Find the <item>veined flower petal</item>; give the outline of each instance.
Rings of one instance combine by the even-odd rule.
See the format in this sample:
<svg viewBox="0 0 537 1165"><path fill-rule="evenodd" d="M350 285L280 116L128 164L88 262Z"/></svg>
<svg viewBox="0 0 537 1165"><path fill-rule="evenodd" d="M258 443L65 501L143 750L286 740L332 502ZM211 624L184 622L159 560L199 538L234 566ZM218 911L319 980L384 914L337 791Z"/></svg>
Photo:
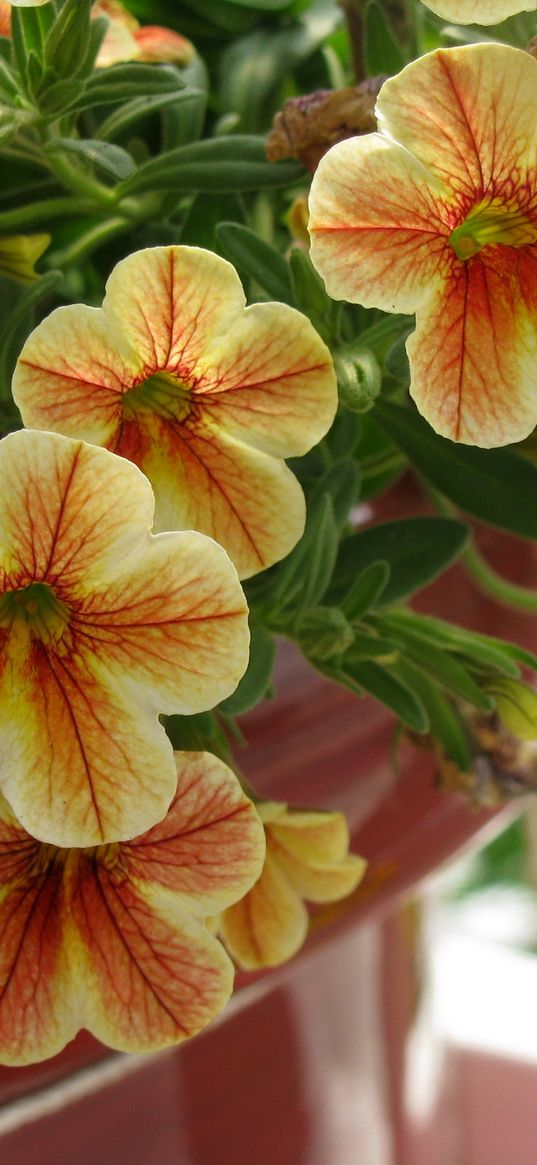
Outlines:
<svg viewBox="0 0 537 1165"><path fill-rule="evenodd" d="M172 426L152 410L141 411L123 423L119 448L122 454L137 463L151 480L155 491L155 528L162 530L177 527L200 530L226 545L241 578L245 578L280 559L292 549L302 534L305 522L305 500L299 483L284 462L252 449L228 436L217 424L208 409L200 419L195 413L180 426Z"/></svg>
<svg viewBox="0 0 537 1165"><path fill-rule="evenodd" d="M245 897L225 911L220 921L219 933L238 966L246 970L253 970L280 964L295 955L305 941L308 930L308 912L303 902L268 849L261 877Z"/></svg>
<svg viewBox="0 0 537 1165"><path fill-rule="evenodd" d="M13 392L27 426L56 429L67 435L101 443L140 465L154 484L158 497L157 525L181 529L191 524L223 545L244 578L266 568L287 554L302 535L305 507L297 481L277 458L302 455L321 438L332 423L337 404L336 381L330 354L308 320L286 304L262 304L246 309L242 286L232 266L217 255L199 249L179 246L150 248L133 254L118 264L109 279L102 309L62 307L41 323L25 344L13 381Z"/></svg>
<svg viewBox="0 0 537 1165"><path fill-rule="evenodd" d="M362 858L348 853L349 833L345 818L342 813L295 809L279 802L260 802L257 807L266 832L267 852L261 876L245 898L226 910L219 921L220 932L231 954L240 967L251 970L280 964L297 952L307 936L308 916L302 898L315 902L336 901L352 892L363 876L366 864Z"/></svg>
<svg viewBox="0 0 537 1165"><path fill-rule="evenodd" d="M474 23L484 26L499 23L520 12L534 11L537 6L535 0L432 0L423 0L427 7L443 18L453 23L464 24Z"/></svg>
<svg viewBox="0 0 537 1165"><path fill-rule="evenodd" d="M196 916L204 918L224 909L240 895L245 884L253 884L261 872L265 854L265 837L263 828L253 804L246 796L229 767L211 753L175 753L178 781L176 794L165 819L139 838L124 844L123 850L130 876L148 889L165 890Z"/></svg>
<svg viewBox="0 0 537 1165"><path fill-rule="evenodd" d="M431 286L438 286L449 254L449 194L406 149L377 133L337 143L322 159L313 179L309 200L312 261L324 279L330 295L384 310L411 313L430 295Z"/></svg>
<svg viewBox="0 0 537 1165"><path fill-rule="evenodd" d="M247 605L235 571L224 550L198 532L149 534L154 499L148 482L133 464L104 450L49 433L21 431L0 443L0 614L0 689L3 713L0 729L0 770L3 788L26 829L51 844L88 846L135 835L162 818L174 793L175 775L171 746L158 720L158 713L193 713L211 707L233 691L248 662Z"/></svg>
<svg viewBox="0 0 537 1165"><path fill-rule="evenodd" d="M178 783L170 813L159 826L129 843L110 844L90 849L63 849L39 843L25 832L0 797L0 1063L24 1064L54 1054L83 1026L116 1049L135 1052L169 1046L197 1033L220 1011L231 994L233 967L222 946L204 923L205 909L229 905L246 893L259 873L265 852L262 824L231 770L210 754L176 755Z"/></svg>
<svg viewBox="0 0 537 1165"><path fill-rule="evenodd" d="M465 212L487 192L492 196L510 198L521 188L526 202L536 207L537 183L535 160L537 149L537 125L535 117L535 96L537 84L537 61L529 54L503 44L483 43L452 49L441 49L421 57L385 83L376 102L379 127L413 154L439 180L459 198Z"/></svg>
<svg viewBox="0 0 537 1165"><path fill-rule="evenodd" d="M412 370L411 392L418 407L440 435L486 448L521 440L533 427L537 418L535 371L537 359L537 247L519 249L496 246L487 248L464 264L453 261L451 277L428 305L418 311L416 330L406 343Z"/></svg>

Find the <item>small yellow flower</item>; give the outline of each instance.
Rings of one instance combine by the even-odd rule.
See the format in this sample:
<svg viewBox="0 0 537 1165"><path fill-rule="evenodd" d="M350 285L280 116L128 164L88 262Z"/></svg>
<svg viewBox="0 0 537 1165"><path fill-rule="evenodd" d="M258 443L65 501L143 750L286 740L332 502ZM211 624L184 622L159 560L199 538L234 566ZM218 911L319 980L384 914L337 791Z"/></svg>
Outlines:
<svg viewBox="0 0 537 1165"><path fill-rule="evenodd" d="M51 235L43 234L4 236L0 236L0 276L7 276L26 284L36 281L39 277L35 270L35 264L49 246Z"/></svg>
<svg viewBox="0 0 537 1165"><path fill-rule="evenodd" d="M226 1004L233 984L233 967L223 948L203 923L206 915L226 907L246 892L258 875L264 856L264 835L257 814L228 767L209 754L176 753L175 796L164 820L134 840L87 849L60 849L31 838L0 799L0 1063L22 1065L56 1054L83 1026L111 1047L130 1052L148 1051L178 1043L203 1029Z"/></svg>
<svg viewBox="0 0 537 1165"><path fill-rule="evenodd" d="M289 808L285 803L258 803L257 810L265 828L267 851L261 877L243 899L227 909L219 921L220 934L237 965L246 970L278 965L293 956L303 944L308 930L308 914L303 899L316 903L337 901L353 891L362 878L366 864L362 858L348 853L349 837L346 820L342 813Z"/></svg>
<svg viewBox="0 0 537 1165"><path fill-rule="evenodd" d="M156 495L156 525L158 529L196 529L216 539L228 552L242 578L259 572L286 555L302 535L306 509L300 485L282 459L304 454L324 436L333 419L338 400L331 355L306 317L283 303L264 303L245 308L244 292L234 267L214 253L193 247L175 246L140 250L119 263L110 276L102 309L77 305L59 308L40 324L25 343L14 377L13 393L27 427L52 430L103 446L135 462L149 478Z"/></svg>

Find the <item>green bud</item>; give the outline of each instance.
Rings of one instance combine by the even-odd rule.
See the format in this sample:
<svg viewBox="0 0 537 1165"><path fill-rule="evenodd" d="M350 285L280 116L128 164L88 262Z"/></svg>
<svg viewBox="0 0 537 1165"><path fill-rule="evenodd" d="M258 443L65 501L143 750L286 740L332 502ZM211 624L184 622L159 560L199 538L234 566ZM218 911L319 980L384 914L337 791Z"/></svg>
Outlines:
<svg viewBox="0 0 537 1165"><path fill-rule="evenodd" d="M300 645L305 655L313 661L318 660L327 660L339 657L350 647L354 640L354 632L342 611L335 607L319 607L303 617L300 621L297 629L297 633Z"/></svg>
<svg viewBox="0 0 537 1165"><path fill-rule="evenodd" d="M496 676L487 686L487 691L494 697L496 710L506 728L521 740L537 740L537 692L526 684L518 680Z"/></svg>
<svg viewBox="0 0 537 1165"><path fill-rule="evenodd" d="M361 413L368 412L373 406L380 392L381 386L381 373L379 365L373 353L367 350L351 354L335 354L334 361L338 384L340 402L351 411Z"/></svg>

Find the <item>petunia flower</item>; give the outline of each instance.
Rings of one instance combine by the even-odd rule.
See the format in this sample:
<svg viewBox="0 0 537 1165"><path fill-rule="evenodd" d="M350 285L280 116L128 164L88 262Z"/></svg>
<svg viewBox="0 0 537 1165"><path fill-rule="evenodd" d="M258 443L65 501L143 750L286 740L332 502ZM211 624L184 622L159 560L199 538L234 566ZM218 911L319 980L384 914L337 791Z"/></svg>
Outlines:
<svg viewBox="0 0 537 1165"><path fill-rule="evenodd" d="M257 803L257 810L265 828L266 840L266 857L261 876L245 897L226 910L219 921L219 932L238 967L249 970L278 965L293 956L303 944L308 930L308 914L303 899L316 903L337 901L353 891L362 878L366 863L362 858L348 853L349 837L347 824L343 813L288 808L285 803Z"/></svg>
<svg viewBox="0 0 537 1165"><path fill-rule="evenodd" d="M292 308L280 303L262 303L246 308L241 283L233 267L218 255L194 247L174 246L140 250L118 264L110 277L102 310L80 305L59 308L39 325L24 345L14 377L13 392L27 427L51 429L104 446L137 463L152 483L156 497L156 525L158 529L193 528L214 537L227 550L243 578L264 569L288 553L303 533L305 506L301 487L282 459L303 454L319 441L331 424L336 408L336 385L330 354L308 320Z"/></svg>
<svg viewBox="0 0 537 1165"><path fill-rule="evenodd" d="M245 599L234 569L223 549L197 532L150 535L154 502L150 485L134 465L104 450L53 434L19 431L0 441L0 787L25 829L41 840L63 846L89 846L134 836L163 818L173 796L176 778L171 745L158 718L158 713L192 713L209 708L234 689L247 664L248 636Z"/></svg>
<svg viewBox="0 0 537 1165"><path fill-rule="evenodd" d="M23 829L0 798L0 1063L19 1065L54 1056L82 1027L113 1048L131 1052L148 1051L178 1043L203 1029L225 1005L232 989L233 967L222 946L203 924L206 916L229 905L246 892L259 873L264 853L264 833L254 808L227 766L210 754L177 753L176 795L163 822L133 840L86 849L62 849L36 841Z"/></svg>
<svg viewBox="0 0 537 1165"><path fill-rule="evenodd" d="M192 59L195 51L190 41L175 31L159 26L141 26L134 16L117 0L97 0L92 9L93 18L104 16L108 18L109 25L99 51L96 63L97 67L107 67L113 64L124 61L167 62L185 65Z"/></svg>
<svg viewBox="0 0 537 1165"><path fill-rule="evenodd" d="M537 6L536 0L432 0L423 0L426 6L442 18L454 23L465 25L471 23L475 23L483 26L500 23L510 17L521 12L534 11Z"/></svg>
<svg viewBox="0 0 537 1165"><path fill-rule="evenodd" d="M391 312L416 313L416 329L407 343L411 372L411 391L418 408L438 433L454 440L487 447L522 440L537 424L537 163L537 61L519 49L492 43L435 51L417 60L383 86L376 107L381 132L338 144L323 158L313 181L310 202L311 258L332 296Z"/></svg>

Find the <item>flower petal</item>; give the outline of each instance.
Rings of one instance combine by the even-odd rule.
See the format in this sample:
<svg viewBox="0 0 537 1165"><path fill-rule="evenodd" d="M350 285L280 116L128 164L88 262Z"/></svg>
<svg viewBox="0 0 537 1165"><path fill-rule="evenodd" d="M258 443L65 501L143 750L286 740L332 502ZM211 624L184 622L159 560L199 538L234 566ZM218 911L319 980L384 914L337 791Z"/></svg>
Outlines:
<svg viewBox="0 0 537 1165"><path fill-rule="evenodd" d="M267 568L290 552L302 535L305 519L305 503L300 485L284 462L250 449L226 436L210 416L206 419L195 414L184 423L175 425L150 410L143 410L124 422L120 441L117 447L118 453L136 462L149 478L155 491L156 508L155 525L157 529L194 529L212 537L223 545L232 559L241 579Z"/></svg>
<svg viewBox="0 0 537 1165"><path fill-rule="evenodd" d="M247 667L249 646L246 600L226 552L214 542L196 531L163 533L147 540L145 557L89 595L74 625L78 638L84 642L91 670L141 705L144 701L161 713L193 714L213 706L232 692Z"/></svg>
<svg viewBox="0 0 537 1165"><path fill-rule="evenodd" d="M366 861L360 857L352 854L346 856L336 863L326 865L320 861L302 860L295 855L294 848L288 847L288 838L284 831L270 830L267 844L272 858L288 879L292 887L300 896L317 903L336 901L350 894L360 882L366 869Z"/></svg>
<svg viewBox="0 0 537 1165"><path fill-rule="evenodd" d="M410 64L382 87L377 104L377 114L380 127L410 151L438 178L466 201L466 210L488 192L497 197L512 198L514 182L520 187L527 183L526 198L534 200L536 191L535 157L537 149L537 123L535 117L537 82L537 62L530 54L506 45L487 43L431 52Z"/></svg>
<svg viewBox="0 0 537 1165"><path fill-rule="evenodd" d="M392 312L412 313L438 282L446 260L449 230L449 195L408 151L377 133L337 143L322 159L314 176L309 201L312 262L325 280L329 295Z"/></svg>
<svg viewBox="0 0 537 1165"><path fill-rule="evenodd" d="M124 876L121 867L108 869L105 861L78 861L73 867L70 905L74 928L70 953L72 966L77 966L82 1022L93 1034L114 1048L132 1052L153 1050L175 1044L194 1035L209 1023L227 1002L232 989L233 969L221 944L199 923L164 903L158 907L143 898Z"/></svg>
<svg viewBox="0 0 537 1165"><path fill-rule="evenodd" d="M143 358L127 344L120 327L101 310L78 304L57 309L37 326L25 342L13 376L12 392L27 428L58 430L70 437L82 438L94 444L114 446L121 423L124 393L145 374Z"/></svg>
<svg viewBox="0 0 537 1165"><path fill-rule="evenodd" d="M308 913L299 896L291 886L285 874L281 870L268 851L262 875L256 884L241 901L227 909L221 919L220 932L227 947L237 964L242 968L249 970L278 965L288 959L299 950L306 937L308 929Z"/></svg>
<svg viewBox="0 0 537 1165"><path fill-rule="evenodd" d="M121 846L130 876L145 885L164 888L191 913L204 917L217 913L244 895L261 873L265 852L264 830L252 803L246 796L232 770L211 753L175 753L178 781L176 796L164 820L142 836Z"/></svg>
<svg viewBox="0 0 537 1165"><path fill-rule="evenodd" d="M220 338L218 345L209 345L198 366L200 383L194 397L206 407L211 406L213 423L255 448L279 457L301 456L324 436L333 421L337 405L336 380L329 351L307 318L287 305L275 303L248 306L227 335Z"/></svg>
<svg viewBox="0 0 537 1165"><path fill-rule="evenodd" d="M482 26L500 23L509 17L524 11L534 11L537 6L535 0L479 0L436 0L432 3L428 0L424 0L425 5L438 15L452 23L463 24L476 23Z"/></svg>
<svg viewBox="0 0 537 1165"><path fill-rule="evenodd" d="M3 587L15 589L34 581L45 581L61 589L61 597L74 600L88 594L109 572L128 561L130 555L144 548L153 519L154 500L150 485L137 467L106 451L50 433L21 431L9 435L0 442L0 564L8 575Z"/></svg>
<svg viewBox="0 0 537 1165"><path fill-rule="evenodd" d="M537 422L537 400L535 392L535 370L537 358L537 333L535 327L537 304L537 247L517 249L497 245L487 247L478 255L464 263L453 261L451 278L430 303L418 312L416 330L407 342L412 374L411 391L418 408L438 433L451 439L488 448L520 440L529 434Z"/></svg>
<svg viewBox="0 0 537 1165"><path fill-rule="evenodd" d="M4 632L0 678L1 725L0 732L0 762L3 791L26 829L37 838L61 846L89 846L120 837L132 837L163 817L175 790L176 779L171 746L152 709L125 697L120 685L104 684L92 671L80 645L75 644L72 653L60 654L30 637L26 625L14 624L8 638Z"/></svg>
<svg viewBox="0 0 537 1165"><path fill-rule="evenodd" d="M327 811L299 809L288 809L284 806L285 812L277 817L272 814L272 804L268 802L268 816L265 816L265 805L261 803L260 810L261 821L269 825L269 836L278 838L300 859L322 865L341 861L347 854L349 846L349 828L344 814L336 811Z"/></svg>
<svg viewBox="0 0 537 1165"><path fill-rule="evenodd" d="M170 369L187 379L195 372L197 363L209 343L226 334L244 308L245 301L243 289L235 269L227 261L211 252L195 247L174 246L148 248L135 252L117 264L107 282L103 309L141 359L146 368L146 376L157 370Z"/></svg>
<svg viewBox="0 0 537 1165"><path fill-rule="evenodd" d="M2 803L0 825L0 867L1 889L0 918L0 1064L21 1065L55 1055L76 1032L77 1022L71 999L63 945L63 899L61 867L52 862L40 861L41 846L14 822L6 806Z"/></svg>

